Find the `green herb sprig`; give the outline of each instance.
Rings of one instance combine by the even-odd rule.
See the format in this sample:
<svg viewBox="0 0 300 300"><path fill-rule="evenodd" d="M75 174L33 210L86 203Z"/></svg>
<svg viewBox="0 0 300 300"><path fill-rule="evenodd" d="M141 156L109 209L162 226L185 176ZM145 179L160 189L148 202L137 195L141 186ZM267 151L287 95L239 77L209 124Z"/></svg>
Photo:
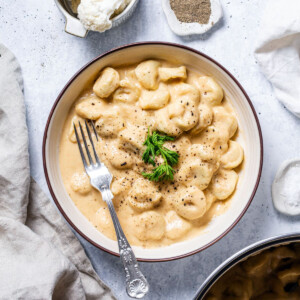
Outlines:
<svg viewBox="0 0 300 300"><path fill-rule="evenodd" d="M171 167L178 163L179 155L178 153L167 148L162 145L167 141L173 141L174 138L166 135L162 135L155 131L151 135L148 129L148 134L146 139L143 145L147 146L147 147L143 154L142 158L145 163L149 163L154 166L156 165L155 161L155 157L161 155L164 161L162 164L154 168L151 173L147 173L143 172L142 175L151 181L155 181L155 182L167 180L173 180L175 170Z"/></svg>

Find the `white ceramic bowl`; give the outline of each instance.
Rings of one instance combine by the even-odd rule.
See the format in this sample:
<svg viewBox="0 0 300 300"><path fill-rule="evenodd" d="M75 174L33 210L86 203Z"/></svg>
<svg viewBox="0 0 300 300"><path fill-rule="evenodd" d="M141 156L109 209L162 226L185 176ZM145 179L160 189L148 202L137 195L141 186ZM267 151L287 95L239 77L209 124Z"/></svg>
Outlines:
<svg viewBox="0 0 300 300"><path fill-rule="evenodd" d="M65 26L65 32L83 38L87 35L89 31L85 28L78 18L77 18L72 14L70 13L64 2L67 0L54 0L58 8L64 16L66 21ZM136 8L139 1L140 0L131 0L131 1L128 5L124 10L123 12L116 16L112 19L112 25L111 29L118 26L127 20L132 14Z"/></svg>
<svg viewBox="0 0 300 300"><path fill-rule="evenodd" d="M66 85L56 100L52 109L45 129L43 145L43 158L45 175L50 191L57 206L66 219L75 230L94 245L113 254L118 255L118 247L116 242L104 236L82 215L68 195L63 184L59 167L58 152L61 132L68 113L71 106L83 89L88 79L95 78L101 69L107 66L115 67L124 64L136 63L149 58L164 59L176 63L181 63L192 69L199 70L206 75L213 75L225 91L226 95L230 98L237 115L240 129L239 140L245 151L245 160L238 185L230 206L226 212L212 220L202 234L190 240L155 249L146 249L139 247L133 247L138 259L144 261L164 261L184 257L205 249L220 239L232 229L246 211L254 196L260 179L262 166L263 152L262 137L259 122L252 104L246 93L234 77L222 66L207 56L193 49L180 45L157 42L144 42L125 46L113 50L98 57L79 70Z"/></svg>

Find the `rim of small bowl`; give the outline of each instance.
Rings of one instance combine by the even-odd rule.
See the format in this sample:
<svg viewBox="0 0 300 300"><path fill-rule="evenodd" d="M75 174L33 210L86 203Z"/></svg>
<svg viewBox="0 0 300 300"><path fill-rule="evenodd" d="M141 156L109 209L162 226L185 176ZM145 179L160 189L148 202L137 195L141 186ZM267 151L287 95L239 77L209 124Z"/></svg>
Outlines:
<svg viewBox="0 0 300 300"><path fill-rule="evenodd" d="M115 22L122 18L125 15L130 12L130 11L135 4L136 3L140 1L138 0L131 0L131 1L121 13L117 15L113 18L111 19L113 23L114 22Z"/></svg>
<svg viewBox="0 0 300 300"><path fill-rule="evenodd" d="M289 233L291 234L286 234L272 237L256 242L242 249L231 256L218 266L207 278L200 287L196 293L193 299L196 300L202 300L207 293L219 279L225 275L228 271L239 263L247 259L253 255L257 254L270 248L286 244L287 243L300 242L300 233Z"/></svg>
<svg viewBox="0 0 300 300"><path fill-rule="evenodd" d="M76 72L67 83L59 94L54 103L49 114L44 132L42 148L42 152L44 172L47 184L51 195L60 212L75 231L94 246L104 251L116 256L120 256L119 253L110 250L100 245L88 237L73 223L64 211L54 193L48 174L46 159L46 143L49 126L53 115L57 105L66 91L72 83L84 70L97 61L110 54L127 48L151 45L160 45L180 48L194 53L207 59L220 68L235 82L245 97L251 109L253 115L255 119L258 130L260 146L260 155L259 170L254 188L250 197L246 205L238 217L230 227L229 227L219 236L205 245L195 250L179 255L167 258L159 259L151 259L137 258L138 261L145 262L162 262L180 259L190 256L206 249L221 239L233 229L243 216L249 207L255 195L261 178L263 162L263 142L262 133L258 117L251 101L245 90L234 76L224 67L216 61L202 52L186 46L174 43L155 41L148 42L140 42L124 45L110 50L98 56L89 62Z"/></svg>
<svg viewBox="0 0 300 300"><path fill-rule="evenodd" d="M139 2L139 0L131 0L131 1L125 8L122 12L111 19L112 22L116 22L117 21L129 12L135 4L137 2ZM68 16L78 20L80 19L74 16L61 4L59 0L55 0L56 4L58 4L60 10L63 10Z"/></svg>

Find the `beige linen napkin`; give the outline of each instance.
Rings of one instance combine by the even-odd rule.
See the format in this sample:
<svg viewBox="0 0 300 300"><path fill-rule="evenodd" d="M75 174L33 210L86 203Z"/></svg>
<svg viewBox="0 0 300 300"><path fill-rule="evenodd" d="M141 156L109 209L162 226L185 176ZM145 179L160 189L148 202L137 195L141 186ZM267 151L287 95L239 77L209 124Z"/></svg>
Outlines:
<svg viewBox="0 0 300 300"><path fill-rule="evenodd" d="M26 124L25 109L22 92L23 84L19 65L12 53L0 44L0 299L114 299L112 293L101 281L94 270L81 245L66 223L58 213L54 206L37 185L30 177L28 146L28 134Z"/></svg>
<svg viewBox="0 0 300 300"><path fill-rule="evenodd" d="M277 99L285 105L287 109L300 118L300 0L267 0L261 23L258 46L255 52L256 58L263 72L272 85Z"/></svg>

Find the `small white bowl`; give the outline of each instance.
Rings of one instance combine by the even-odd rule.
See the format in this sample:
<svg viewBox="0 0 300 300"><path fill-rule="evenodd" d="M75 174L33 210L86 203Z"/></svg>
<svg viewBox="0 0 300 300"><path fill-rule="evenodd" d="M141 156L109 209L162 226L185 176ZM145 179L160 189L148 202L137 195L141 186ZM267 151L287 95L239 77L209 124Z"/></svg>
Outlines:
<svg viewBox="0 0 300 300"><path fill-rule="evenodd" d="M227 234L238 222L246 211L254 196L260 179L263 159L263 152L262 137L259 122L252 104L246 93L236 79L221 65L207 56L195 50L181 45L158 42L142 42L121 47L110 51L96 58L78 71L66 85L55 102L48 119L45 130L43 144L43 161L45 174L49 189L57 206L65 218L76 231L97 247L118 256L118 249L117 242L108 238L98 231L84 216L77 208L65 189L61 176L59 164L59 148L61 133L70 108L84 88L88 80L95 78L104 67L108 66L115 67L126 64L136 63L150 58L157 59L162 59L179 64L183 64L189 68L200 71L205 74L214 76L218 82L223 88L227 96L231 101L237 115L240 130L239 141L244 149L245 159L236 191L231 200L231 204L225 213L212 220L200 235L192 239L161 248L147 249L140 247L133 247L137 258L142 261L165 261L184 257L200 251L210 246Z"/></svg>
<svg viewBox="0 0 300 300"><path fill-rule="evenodd" d="M207 24L193 23L188 23L180 22L177 18L175 14L170 5L170 0L162 0L162 6L167 19L169 25L173 32L178 35L183 36L197 34L202 34L206 32L212 28L216 24L217 24L222 17L223 13L222 7L219 0L211 0L211 13L210 18Z"/></svg>
<svg viewBox="0 0 300 300"><path fill-rule="evenodd" d="M64 1L65 0L54 0L58 8L62 13L64 16L66 20L65 27L65 32L82 38L86 37L89 31L83 25L78 18L75 17L69 13L65 6ZM139 1L140 0L132 0L124 10L123 12L116 16L112 19L112 25L111 29L118 26L127 20L132 14L136 8Z"/></svg>

